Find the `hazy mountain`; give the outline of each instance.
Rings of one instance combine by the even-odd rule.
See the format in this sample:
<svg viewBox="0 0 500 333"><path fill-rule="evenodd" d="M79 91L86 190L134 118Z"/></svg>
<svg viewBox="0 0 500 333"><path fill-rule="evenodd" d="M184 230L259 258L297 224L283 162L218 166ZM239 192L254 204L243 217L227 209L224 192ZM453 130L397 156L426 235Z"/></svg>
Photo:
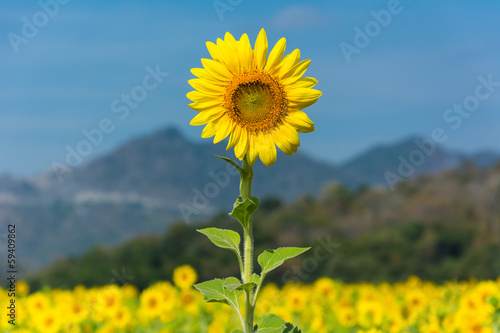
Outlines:
<svg viewBox="0 0 500 333"><path fill-rule="evenodd" d="M464 156L460 154L455 154L447 151L439 146L435 145L416 137L412 137L395 144L389 145L378 145L370 149L364 153L345 163L342 167L350 171L352 176L360 182L364 182L368 184L385 184L386 180L384 174L388 172L399 174L398 168L403 164L402 171L409 171L403 173L404 178L412 178L419 175L429 173L438 173L444 170L453 169L460 167L464 160ZM415 172L410 172L413 167ZM409 177L405 175L412 173Z"/></svg>
<svg viewBox="0 0 500 333"><path fill-rule="evenodd" d="M388 172L396 175L404 179L413 178L425 174L432 174L439 173L443 171L456 169L470 163L480 168L485 168L490 167L496 164L500 161L500 153L490 152L484 151L469 155L458 152L451 152L436 144L429 139L424 139L417 137L412 137L395 144L379 145L375 146L344 164L340 167L348 172L354 182L370 184L371 185L387 185L386 173Z"/></svg>
<svg viewBox="0 0 500 333"><path fill-rule="evenodd" d="M213 155L234 156L233 151L225 151L225 144L199 143L190 142L176 128L167 128L156 133L133 140L113 151L67 173L60 180L51 169L46 174L30 179L13 179L7 176L0 177L0 223L18 223L18 236L22 243L18 249L22 264L28 269L39 267L64 254L78 254L97 243L116 244L135 235L162 231L175 220L183 220L188 223L212 214L218 209L230 210L238 193L239 179L232 168ZM449 152L437 146L431 149L418 143L420 139L412 138L393 145L377 146L339 167L318 161L300 152L290 157L280 152L276 164L270 168L256 162L253 191L256 196L278 196L288 201L294 200L303 195L317 195L326 183L338 182L352 188L365 184L387 186L386 172L400 176L399 181L429 173L437 173L447 169L455 169L467 163L476 163L483 168L500 161L500 154L484 153L470 156ZM401 175L403 159L415 170L408 174Z"/></svg>

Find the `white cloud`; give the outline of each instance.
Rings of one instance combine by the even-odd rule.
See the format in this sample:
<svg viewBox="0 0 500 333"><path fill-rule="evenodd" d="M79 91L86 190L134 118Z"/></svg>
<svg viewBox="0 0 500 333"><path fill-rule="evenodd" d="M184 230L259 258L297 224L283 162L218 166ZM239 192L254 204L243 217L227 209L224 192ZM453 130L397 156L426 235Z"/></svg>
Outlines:
<svg viewBox="0 0 500 333"><path fill-rule="evenodd" d="M270 25L276 28L286 29L301 28L317 26L323 25L329 23L333 18L329 18L320 12L316 7L308 5L295 5L283 9L271 18Z"/></svg>

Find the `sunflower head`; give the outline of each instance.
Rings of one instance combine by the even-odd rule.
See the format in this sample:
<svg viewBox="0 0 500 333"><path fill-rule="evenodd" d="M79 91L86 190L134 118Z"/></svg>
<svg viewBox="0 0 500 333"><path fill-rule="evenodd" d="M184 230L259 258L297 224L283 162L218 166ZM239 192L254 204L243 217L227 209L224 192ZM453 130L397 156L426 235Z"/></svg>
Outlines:
<svg viewBox="0 0 500 333"><path fill-rule="evenodd" d="M276 161L276 146L288 155L296 152L300 142L298 134L314 131L314 124L302 110L316 102L322 93L312 87L316 85L317 80L309 77L302 77L309 66L310 60L300 61L300 51L297 49L284 57L286 42L285 38L280 39L268 55L268 44L265 32L262 28L252 49L246 33L237 41L230 33L226 33L224 40L218 39L216 44L207 41L207 47L212 59L201 59L203 68L194 68L190 71L198 78L189 80L189 84L195 89L187 94L188 98L194 102L188 105L199 113L190 121L190 125L205 125L201 136L205 138L214 136L214 144L229 136L228 149L234 146L235 156L241 160L246 157L248 163L253 166L258 156L267 167Z"/></svg>

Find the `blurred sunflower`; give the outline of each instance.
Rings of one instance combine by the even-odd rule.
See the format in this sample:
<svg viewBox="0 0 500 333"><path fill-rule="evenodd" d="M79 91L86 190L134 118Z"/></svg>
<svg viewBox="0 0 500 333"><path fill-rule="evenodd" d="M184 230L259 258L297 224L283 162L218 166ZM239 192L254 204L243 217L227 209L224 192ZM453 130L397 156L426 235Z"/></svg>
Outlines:
<svg viewBox="0 0 500 333"><path fill-rule="evenodd" d="M201 59L204 68L194 68L190 71L199 78L189 80L189 84L196 90L187 93L187 98L193 101L189 106L200 113L191 120L190 125L206 125L201 135L204 139L215 135L214 144L229 136L228 149L234 146L235 156L241 160L246 157L249 164L253 165L258 156L267 167L276 161L276 146L288 155L296 152L300 143L298 132L307 133L314 130L314 124L302 110L315 103L322 94L319 90L310 89L317 84L317 80L309 77L302 77L310 64L310 60L299 61L301 52L297 49L284 57L286 38L280 39L268 55L268 40L263 28L257 38L253 50L245 33L238 42L230 33L226 33L224 40L218 39L216 44L207 41L207 47L212 59Z"/></svg>
<svg viewBox="0 0 500 333"><path fill-rule="evenodd" d="M176 286L182 290L185 290L191 288L196 281L197 279L197 274L196 272L191 266L187 265L183 265L176 268L175 269L173 273L173 280Z"/></svg>
<svg viewBox="0 0 500 333"><path fill-rule="evenodd" d="M55 309L48 309L48 311L41 313L34 317L34 326L39 332L50 333L55 333L59 331L61 327L61 318Z"/></svg>
<svg viewBox="0 0 500 333"><path fill-rule="evenodd" d="M17 281L16 283L17 295L20 296L24 296L28 295L30 289L28 283L27 283L24 281Z"/></svg>
<svg viewBox="0 0 500 333"><path fill-rule="evenodd" d="M143 309L145 314L147 318L155 318L160 315L163 309L164 303L164 299L157 289L153 287L148 287L150 288L145 289L143 293L140 296L140 307L142 311Z"/></svg>

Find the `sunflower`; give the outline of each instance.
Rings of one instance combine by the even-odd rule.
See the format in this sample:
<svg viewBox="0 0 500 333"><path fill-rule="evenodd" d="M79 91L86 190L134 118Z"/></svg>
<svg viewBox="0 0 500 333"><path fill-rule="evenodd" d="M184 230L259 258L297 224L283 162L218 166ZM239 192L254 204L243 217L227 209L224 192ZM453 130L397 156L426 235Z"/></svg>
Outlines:
<svg viewBox="0 0 500 333"><path fill-rule="evenodd" d="M187 265L183 265L176 268L175 269L173 273L173 280L176 286L182 290L185 290L191 288L196 281L197 279L197 274L196 272L191 266Z"/></svg>
<svg viewBox="0 0 500 333"><path fill-rule="evenodd" d="M191 120L190 125L206 125L201 135L204 139L214 136L214 144L230 136L226 150L234 146L235 156L241 160L245 158L249 164L253 166L258 156L267 167L276 161L276 146L288 155L296 152L300 142L298 132L303 133L314 131L314 124L302 110L316 102L322 93L318 90L311 88L317 84L317 80L310 77L302 77L310 64L310 60L299 61L301 52L297 49L283 57L286 45L286 38L281 38L268 55L268 40L263 28L257 38L253 50L250 44L248 36L244 33L238 42L228 31L223 39L218 39L216 44L207 41L207 47L212 59L200 59L204 68L194 68L190 71L198 78L187 81L195 90L188 93L187 98L194 102L188 105L199 113Z"/></svg>

